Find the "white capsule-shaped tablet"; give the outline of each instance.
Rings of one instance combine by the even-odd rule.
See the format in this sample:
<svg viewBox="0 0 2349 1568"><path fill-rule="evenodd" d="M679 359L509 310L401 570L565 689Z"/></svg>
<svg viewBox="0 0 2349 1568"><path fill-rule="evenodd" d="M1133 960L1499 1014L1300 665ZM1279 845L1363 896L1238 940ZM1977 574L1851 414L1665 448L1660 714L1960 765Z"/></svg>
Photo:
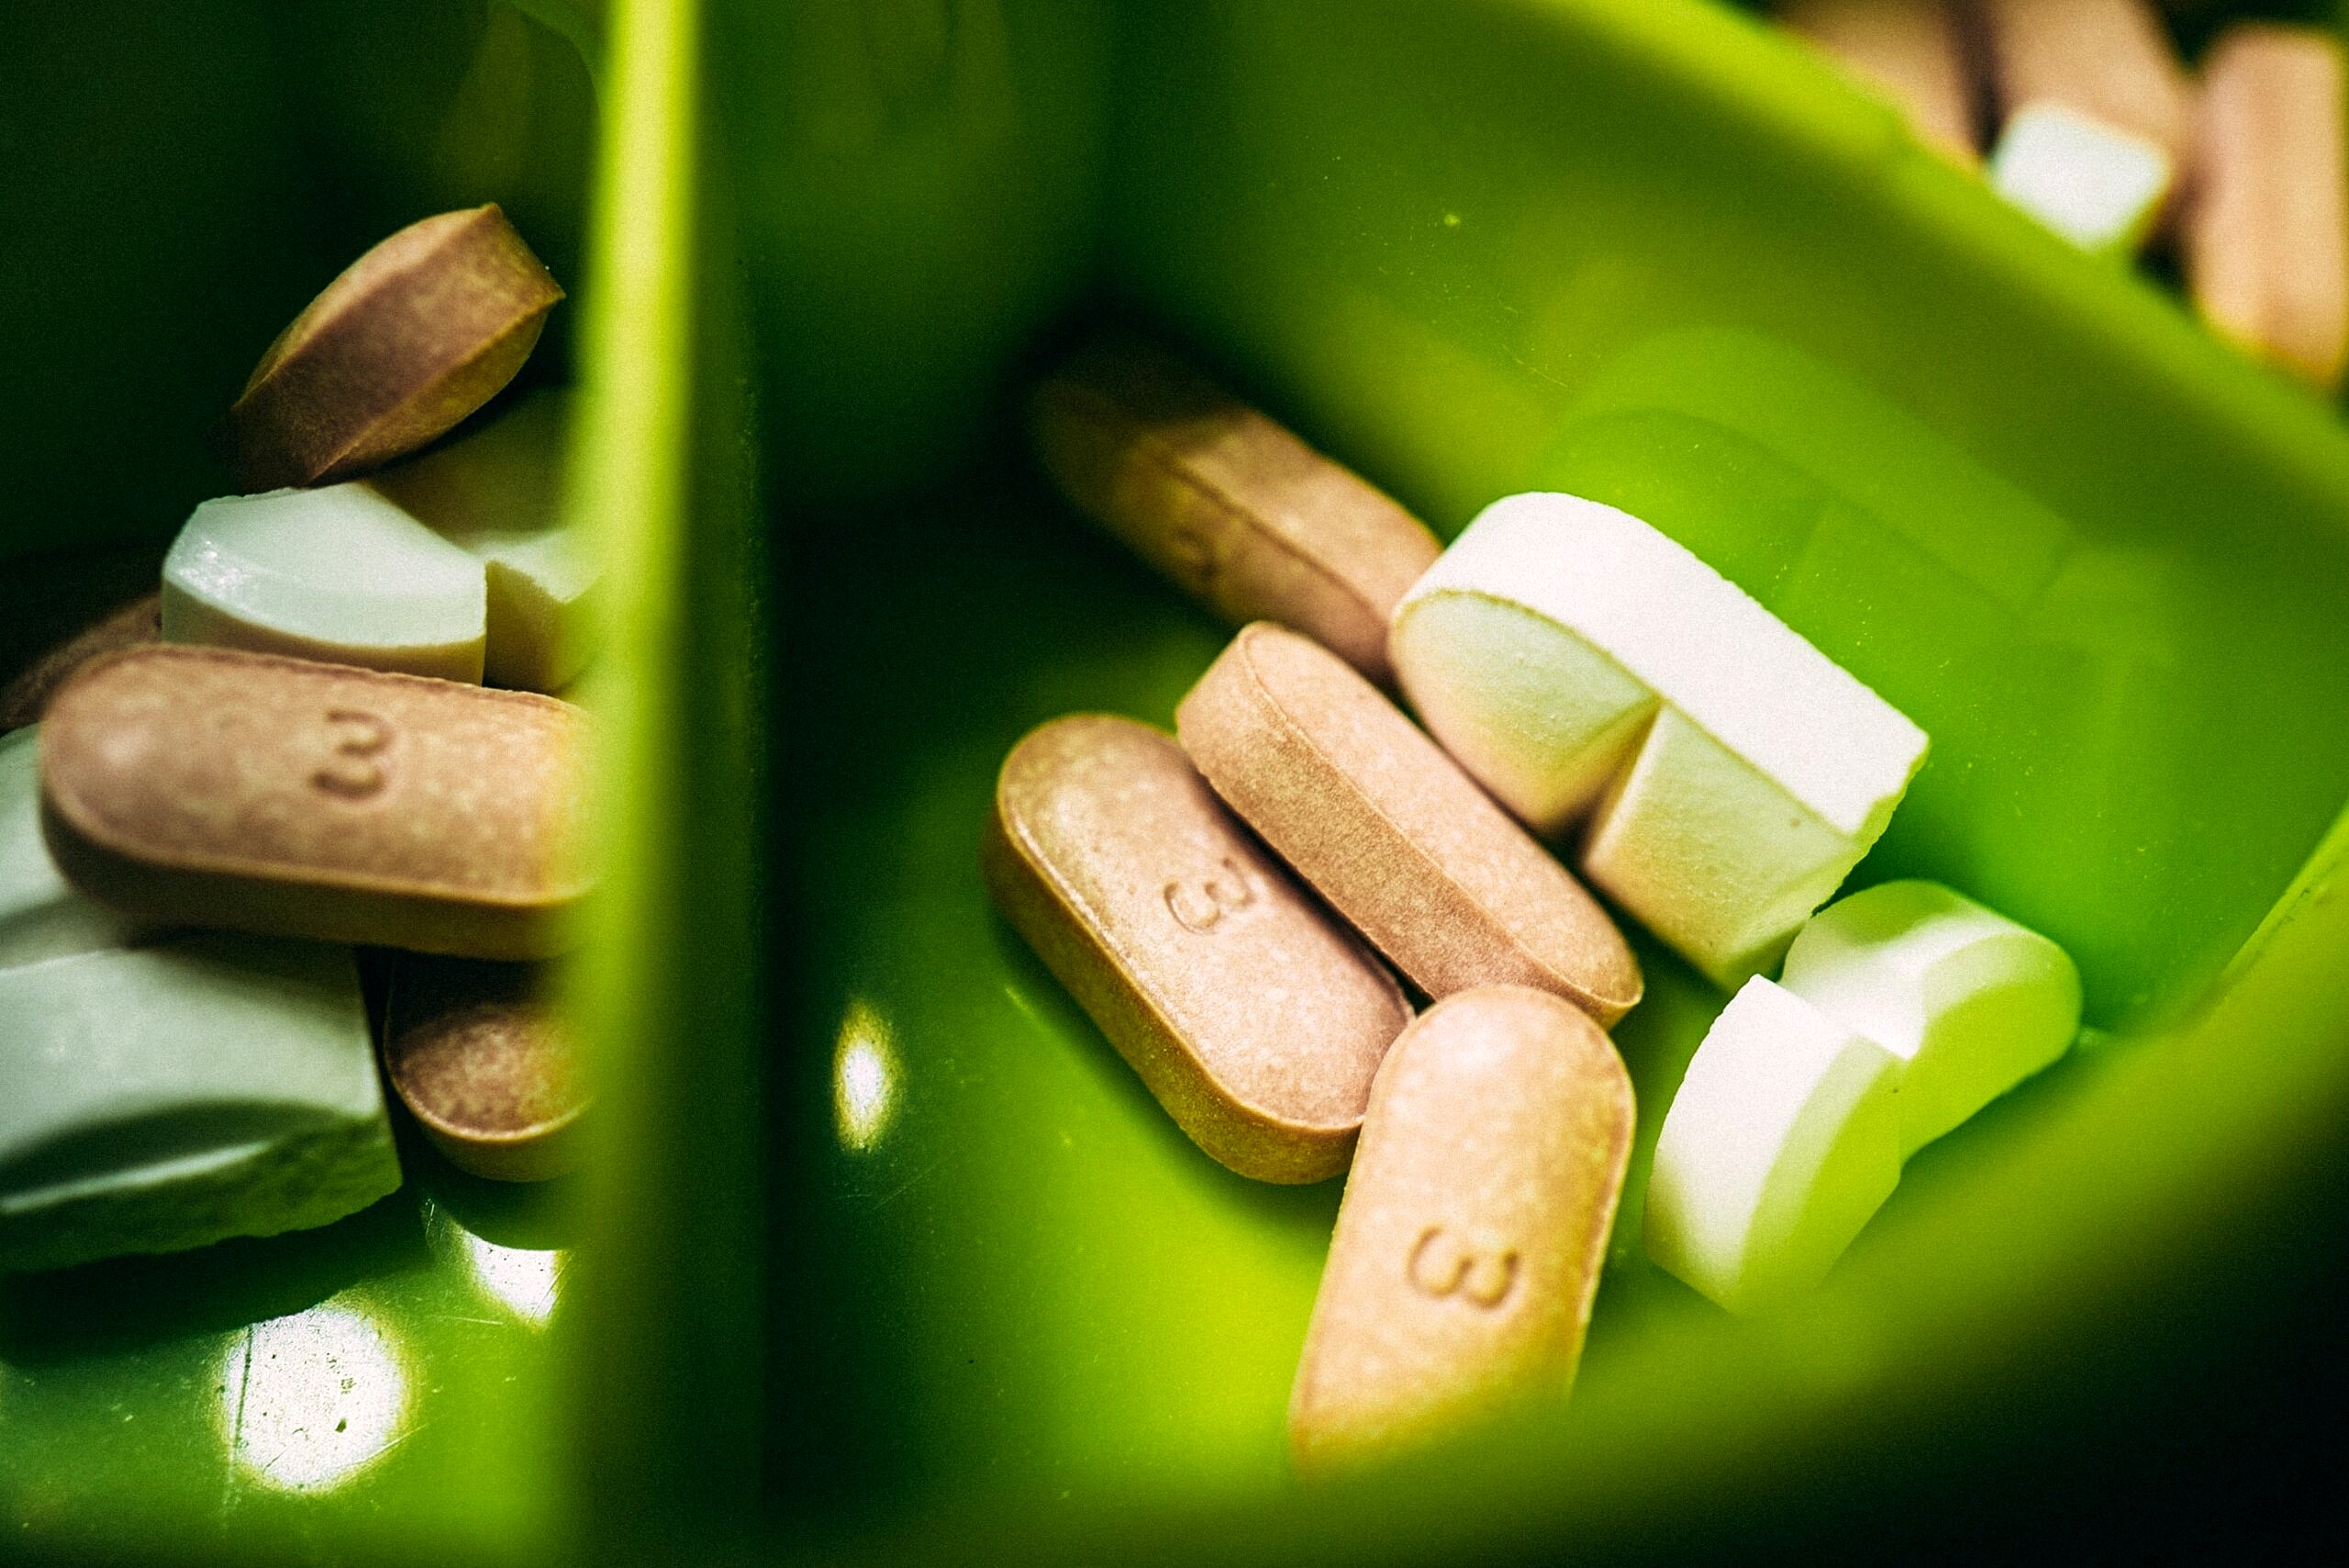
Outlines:
<svg viewBox="0 0 2349 1568"><path fill-rule="evenodd" d="M1643 1225L1645 1251L1659 1265L1727 1309L1745 1313L1776 1305L1817 1284L1896 1187L1901 1165L1897 1061L1884 1049L1791 993L1756 975L1720 1015L1692 1060L1661 1129L1649 1180Z"/></svg>
<svg viewBox="0 0 2349 1568"><path fill-rule="evenodd" d="M2145 238L2169 195L2176 166L2165 149L2135 132L2061 103L2048 101L2026 104L2009 117L1993 152L1988 170L1991 184L2003 197L2083 249L2100 255L2132 252Z"/></svg>
<svg viewBox="0 0 2349 1568"><path fill-rule="evenodd" d="M1789 950L1781 985L1890 1051L1900 1062L1898 1092L1904 1155L1954 1129L1993 1099L2062 1056L2078 1032L2082 995L2078 969L2055 942L1942 885L1904 880L1870 888L1830 906L1809 922Z"/></svg>
<svg viewBox="0 0 2349 1568"><path fill-rule="evenodd" d="M363 483L348 483L317 488L217 498L196 507L165 557L161 628L164 641L212 645L477 684L483 674L486 594L482 563Z"/></svg>

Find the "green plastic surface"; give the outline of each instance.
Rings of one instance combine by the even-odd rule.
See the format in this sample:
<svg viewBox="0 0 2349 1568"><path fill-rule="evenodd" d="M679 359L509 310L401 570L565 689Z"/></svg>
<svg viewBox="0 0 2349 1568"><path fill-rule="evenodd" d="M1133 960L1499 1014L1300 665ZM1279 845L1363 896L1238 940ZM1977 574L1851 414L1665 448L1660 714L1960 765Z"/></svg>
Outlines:
<svg viewBox="0 0 2349 1568"><path fill-rule="evenodd" d="M1995 1381L2061 1377L2114 1316L2171 1293L2337 1139L2349 1085L2349 917L2327 832L2349 791L2349 446L2332 412L2207 341L2172 297L2073 253L1904 139L1890 117L1746 17L1690 0L819 0L499 5L122 7L36 2L5 24L0 115L18 117L0 197L41 219L0 247L0 343L24 370L0 402L29 495L0 520L0 551L160 542L222 480L200 436L276 326L366 241L431 208L499 198L573 292L532 373L583 384L571 513L606 543L611 638L587 694L607 722L607 879L576 995L602 1070L599 1160L575 1193L467 1184L411 1140L406 1192L322 1233L0 1285L0 1508L26 1547L496 1560L723 1544L757 1556L1415 1561L1685 1521L1720 1497L1809 1486L1861 1448L1915 1444ZM1052 500L1021 453L1012 399L1040 353L1104 311L1153 322L1448 532L1509 490L1564 484L1631 508L1686 541L1933 731L1933 760L1860 880L1940 878L2061 939L2082 963L2094 1043L1922 1155L1845 1262L1798 1312L1735 1323L1644 1262L1637 1240L1645 1149L1720 995L1650 945L1650 998L1618 1033L1642 1104L1641 1145L1575 1401L1362 1480L1301 1493L1281 1460L1281 1414L1338 1191L1252 1186L1199 1156L985 903L974 851L996 765L1028 726L1085 706L1164 722L1225 634Z"/></svg>

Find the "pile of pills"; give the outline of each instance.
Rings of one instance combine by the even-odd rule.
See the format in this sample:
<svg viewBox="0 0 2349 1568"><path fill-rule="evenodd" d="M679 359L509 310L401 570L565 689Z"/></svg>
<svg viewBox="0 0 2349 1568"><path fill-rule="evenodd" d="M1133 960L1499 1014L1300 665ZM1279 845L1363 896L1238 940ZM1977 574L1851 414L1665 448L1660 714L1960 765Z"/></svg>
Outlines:
<svg viewBox="0 0 2349 1568"><path fill-rule="evenodd" d="M1626 1173L1635 1118L1630 1082L1606 1032L1642 1000L1643 977L1610 909L1636 920L1732 995L1698 1051L1661 1128L1642 1229L1653 1260L1725 1307L1760 1309L1818 1282L1897 1184L1903 1159L2066 1051L2079 1027L2079 977L2054 943L1936 884L1887 884L1825 905L1883 830L1929 751L1924 732L1685 549L1634 517L1569 495L1517 495L1489 506L1446 550L1389 499L1152 347L1118 339L1082 350L1032 400L1039 451L1068 497L1241 629L1177 706L1175 737L1108 715L1058 718L1022 739L1004 764L981 861L997 903L1192 1140L1229 1168L1264 1181L1349 1180L1291 1399L1292 1453L1308 1470L1380 1452L1574 1377Z"/></svg>
<svg viewBox="0 0 2349 1568"><path fill-rule="evenodd" d="M1777 16L1899 107L1921 140L1971 168L1987 152L1987 178L2005 196L2086 250L2125 256L2153 242L2173 249L2199 313L2219 336L2329 392L2338 388L2349 352L2349 170L2344 170L2344 67L2340 41L2319 28L2245 21L2223 29L2190 73L2148 0L1784 0Z"/></svg>
<svg viewBox="0 0 2349 1568"><path fill-rule="evenodd" d="M380 1083L386 1076L434 1144L461 1167L498 1179L538 1180L568 1168L584 1101L544 973L593 878L585 807L588 717L555 695L593 652L594 562L558 522L562 395L537 393L476 432L414 456L483 408L521 369L562 291L494 206L427 218L385 240L342 273L269 349L227 419L232 466L254 492L197 506L164 560L160 588L49 653L0 696L0 1269L37 1269L324 1224L382 1198L403 1180ZM382 1074L353 947L380 949L389 974Z"/></svg>

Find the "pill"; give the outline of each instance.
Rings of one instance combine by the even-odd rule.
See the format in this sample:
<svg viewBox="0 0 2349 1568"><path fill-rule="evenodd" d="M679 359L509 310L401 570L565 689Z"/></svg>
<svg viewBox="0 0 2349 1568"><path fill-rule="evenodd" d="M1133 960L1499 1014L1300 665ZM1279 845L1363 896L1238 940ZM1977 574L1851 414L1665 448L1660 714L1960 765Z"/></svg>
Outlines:
<svg viewBox="0 0 2349 1568"><path fill-rule="evenodd" d="M1779 9L1779 21L1820 49L1899 110L1920 140L1967 166L1977 162L1976 90L1969 67L1960 24L1943 0L1790 0Z"/></svg>
<svg viewBox="0 0 2349 1568"><path fill-rule="evenodd" d="M2099 255L2132 252L2145 239L2170 192L2174 178L2174 163L2154 143L2057 102L2030 103L2009 117L1990 159L1989 182L2001 195L2082 249Z"/></svg>
<svg viewBox="0 0 2349 1568"><path fill-rule="evenodd" d="M1589 893L1366 680L1325 649L1295 633L1262 621L1241 630L1177 706L1177 731L1186 751L1219 795L1317 892L1432 997L1490 984L1522 984L1562 995L1609 1026L1638 1002L1643 984L1638 965L1620 932Z"/></svg>
<svg viewBox="0 0 2349 1568"><path fill-rule="evenodd" d="M1300 1472L1323 1470L1454 1428L1528 1393L1565 1391L1576 1368L1627 1165L1635 1110L1630 1080L1606 1037L1587 1017L1551 994L1513 985L1465 990L1435 1005L1397 1040L1379 1071L1307 1333L1288 1413L1291 1451Z"/></svg>
<svg viewBox="0 0 2349 1568"><path fill-rule="evenodd" d="M1579 866L1590 882L1725 987L1772 961L1879 836L1927 752L1923 731L1675 541L1627 513L1570 495L1533 493L1496 501L1473 522L1398 607L1391 646L1401 684L1435 737L1529 825L1550 836L1583 826Z"/></svg>
<svg viewBox="0 0 2349 1568"><path fill-rule="evenodd" d="M411 954L401 954L392 973L386 1008L384 1066L393 1088L440 1151L455 1165L476 1175L502 1181L540 1181L567 1173L578 1163L580 1122L586 1106L571 1037L551 998L543 967Z"/></svg>
<svg viewBox="0 0 2349 1568"><path fill-rule="evenodd" d="M597 562L586 541L560 519L569 394L536 392L476 435L373 473L366 482L428 527L481 561L486 574L486 637L484 678L493 684L533 691L558 691L574 679L595 649Z"/></svg>
<svg viewBox="0 0 2349 1568"><path fill-rule="evenodd" d="M1422 524L1381 492L1157 348L1120 336L1097 341L1073 359L1038 389L1030 412L1035 439L1044 465L1074 505L1232 625L1270 619L1310 635L1380 684L1388 681L1385 631L1394 604L1437 555L1440 545Z"/></svg>
<svg viewBox="0 0 2349 1568"><path fill-rule="evenodd" d="M1995 1098L2063 1055L2078 1032L2082 996L2079 974L2070 957L2055 942L1940 884L1914 880L1884 884L1843 898L1823 909L1804 927L1788 951L1780 985L1889 1052L1897 1062L1903 1156L1951 1130Z"/></svg>
<svg viewBox="0 0 2349 1568"><path fill-rule="evenodd" d="M2343 67L2340 44L2321 30L2240 24L2227 30L2206 57L2197 130L2196 190L2182 228L2185 271L2201 316L2221 335L2328 391L2339 387L2349 343L2349 174L2344 172Z"/></svg>
<svg viewBox="0 0 2349 1568"><path fill-rule="evenodd" d="M2151 144L2172 164L2182 163L2188 143L2189 96L2186 77L2163 22L2145 0L1969 0L2002 118L2033 103L2058 103Z"/></svg>
<svg viewBox="0 0 2349 1568"><path fill-rule="evenodd" d="M192 924L481 957L520 959L548 956L568 938L566 916L586 890L585 714L554 698L227 651L163 645L120 653L88 667L60 693L39 731L44 834L61 867L77 887L124 911Z"/></svg>
<svg viewBox="0 0 2349 1568"><path fill-rule="evenodd" d="M356 483L209 500L196 507L166 553L160 624L164 641L235 648L469 683L483 678L486 596L483 564L366 484Z"/></svg>
<svg viewBox="0 0 2349 1568"><path fill-rule="evenodd" d="M1768 1308L1816 1285L1893 1191L1900 1173L1900 1114L1897 1102L1898 1064L1889 1052L1765 977L1748 980L1714 1022L1694 1057L1664 1119L1651 1169L1643 1223L1644 1248L1653 1261L1720 1306L1740 1313Z"/></svg>
<svg viewBox="0 0 2349 1568"><path fill-rule="evenodd" d="M214 932L149 948L96 951L0 971L0 1270L48 1269L122 1253L166 1251L326 1224L390 1194L401 1182L355 966L348 948Z"/></svg>
<svg viewBox="0 0 2349 1568"><path fill-rule="evenodd" d="M41 837L38 756L39 727L31 727L0 737L0 970L128 944L141 933L141 925L70 887L57 868Z"/></svg>
<svg viewBox="0 0 2349 1568"><path fill-rule="evenodd" d="M1324 1180L1346 1168L1378 1061L1411 1016L1398 985L1369 951L1328 917L1226 811L1172 740L1151 728L1116 717L1081 714L1047 723L1023 739L1004 762L981 858L986 882L999 906L1180 1126L1209 1155L1245 1176L1288 1184Z"/></svg>
<svg viewBox="0 0 2349 1568"><path fill-rule="evenodd" d="M37 723L54 692L82 665L105 653L157 640L161 636L160 595L152 591L125 604L46 651L0 688L0 732Z"/></svg>
<svg viewBox="0 0 2349 1568"><path fill-rule="evenodd" d="M263 354L228 419L234 469L245 488L256 491L347 478L417 450L456 425L506 385L527 360L562 290L495 204L427 217L398 231L362 256L309 305Z"/></svg>

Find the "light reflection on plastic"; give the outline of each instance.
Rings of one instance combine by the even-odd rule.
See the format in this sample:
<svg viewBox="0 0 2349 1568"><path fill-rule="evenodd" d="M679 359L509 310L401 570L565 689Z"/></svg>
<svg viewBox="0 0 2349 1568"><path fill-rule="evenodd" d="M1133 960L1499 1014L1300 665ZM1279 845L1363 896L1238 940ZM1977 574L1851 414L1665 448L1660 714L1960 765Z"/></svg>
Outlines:
<svg viewBox="0 0 2349 1568"><path fill-rule="evenodd" d="M368 1313L351 1305L330 1300L305 1311L257 1324L235 1339L223 1360L220 1380L222 1429L231 1462L248 1480L294 1493L321 1490L347 1482L376 1461L400 1440L407 1411L407 1379L396 1349L388 1334Z"/></svg>
<svg viewBox="0 0 2349 1568"><path fill-rule="evenodd" d="M545 1251L504 1247L451 1225L461 1240L466 1262L482 1290L530 1327L544 1326L555 1306L566 1254L561 1251Z"/></svg>
<svg viewBox="0 0 2349 1568"><path fill-rule="evenodd" d="M844 1146L855 1152L871 1149L885 1129L895 1108L896 1069L890 1027L869 1005L860 999L851 1002L840 1031L835 1058L835 1109L840 1136Z"/></svg>

